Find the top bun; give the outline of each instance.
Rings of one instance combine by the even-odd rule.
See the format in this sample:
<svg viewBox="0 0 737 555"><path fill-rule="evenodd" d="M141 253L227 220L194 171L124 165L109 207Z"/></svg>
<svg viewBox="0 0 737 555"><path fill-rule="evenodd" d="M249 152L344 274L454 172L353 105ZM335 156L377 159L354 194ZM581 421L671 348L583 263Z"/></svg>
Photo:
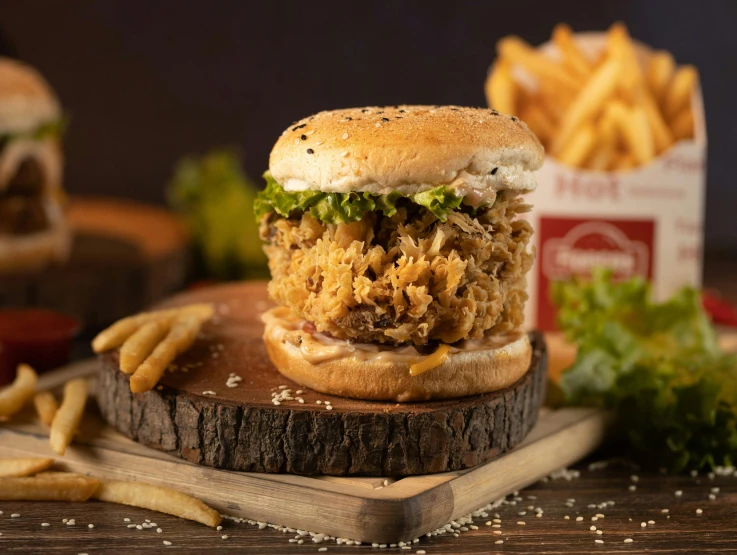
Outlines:
<svg viewBox="0 0 737 555"><path fill-rule="evenodd" d="M51 88L41 75L33 68L23 63L13 59L0 57L0 135L30 132L42 125L57 120L62 115L58 100Z"/></svg>
<svg viewBox="0 0 737 555"><path fill-rule="evenodd" d="M474 190L479 192L508 189L524 191L534 190L536 182L532 172L541 166L545 152L540 142L522 121L490 109L447 106L396 106L357 108L322 112L297 122L284 131L271 152L269 173L288 191L313 190L344 193L359 190L383 195L394 190L409 194L443 185L462 190L462 196Z"/></svg>

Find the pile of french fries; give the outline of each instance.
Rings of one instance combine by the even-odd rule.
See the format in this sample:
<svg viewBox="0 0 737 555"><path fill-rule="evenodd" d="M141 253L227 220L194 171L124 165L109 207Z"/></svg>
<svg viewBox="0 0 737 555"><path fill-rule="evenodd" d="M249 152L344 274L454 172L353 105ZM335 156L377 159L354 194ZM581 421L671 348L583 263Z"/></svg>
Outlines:
<svg viewBox="0 0 737 555"><path fill-rule="evenodd" d="M62 501L83 502L91 498L103 501L144 508L199 522L214 528L221 524L222 518L218 512L197 499L172 489L152 485L147 483L100 479L75 473L49 470L55 462L53 458L12 458L0 460L0 501Z"/></svg>
<svg viewBox="0 0 737 555"><path fill-rule="evenodd" d="M127 374L131 374L130 388L133 393L145 392L154 388L170 364L181 354L189 349L195 341L204 323L214 315L214 307L210 304L195 304L177 308L143 313L122 319L100 333L92 342L93 349L97 354L120 347L120 369Z"/></svg>
<svg viewBox="0 0 737 555"><path fill-rule="evenodd" d="M0 390L0 417L6 419L22 410L26 404L32 400L40 420L50 428L49 439L51 450L58 455L63 455L78 429L86 405L88 393L86 381L82 378L71 380L65 384L62 402L59 406L52 392L46 391L36 393L37 373L28 365L22 364L18 367L15 380L8 386Z"/></svg>
<svg viewBox="0 0 737 555"><path fill-rule="evenodd" d="M515 115L527 123L546 148L547 153L567 165L601 171L620 171L647 164L677 141L694 137L693 93L698 85L698 72L693 66L685 65L677 67L671 54L663 50L653 52L644 66L638 61L635 48L624 24L614 23L607 32L605 49L593 57L579 47L569 26L560 23L554 30L551 40L558 54L557 58L533 48L518 37L508 36L497 43L498 56L487 78L485 90L489 105L503 113Z"/></svg>

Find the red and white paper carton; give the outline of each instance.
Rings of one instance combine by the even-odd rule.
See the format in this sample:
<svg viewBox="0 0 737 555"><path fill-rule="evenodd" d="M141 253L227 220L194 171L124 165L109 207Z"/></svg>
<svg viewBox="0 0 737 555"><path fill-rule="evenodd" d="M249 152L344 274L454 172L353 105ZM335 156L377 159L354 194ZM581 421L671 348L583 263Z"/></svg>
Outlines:
<svg viewBox="0 0 737 555"><path fill-rule="evenodd" d="M528 218L536 231L533 240L537 253L535 264L528 277L529 300L526 306L526 325L547 331L555 329L555 309L549 295L551 282L577 275L589 275L593 267L610 267L618 279L641 275L651 280L655 299L665 299L684 285L699 286L701 279L706 160L706 137L701 93L697 90L693 99L695 138L678 142L647 165L621 172L601 172L565 166L548 156L537 175L538 188L527 197L533 208ZM594 51L603 48L604 34L587 34L576 37L583 50ZM638 55L646 59L650 50L638 44Z"/></svg>

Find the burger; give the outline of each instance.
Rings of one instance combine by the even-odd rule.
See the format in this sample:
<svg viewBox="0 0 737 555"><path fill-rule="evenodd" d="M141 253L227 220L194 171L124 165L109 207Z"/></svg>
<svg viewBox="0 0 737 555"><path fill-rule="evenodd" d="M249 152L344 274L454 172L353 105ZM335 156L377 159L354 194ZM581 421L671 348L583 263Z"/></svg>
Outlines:
<svg viewBox="0 0 737 555"><path fill-rule="evenodd" d="M512 385L529 370L533 348L522 327L527 273L532 265L531 226L522 216L530 209L521 196L537 187L533 172L541 166L544 154L541 144L522 121L493 110L450 106L393 106L326 111L296 122L283 132L271 152L266 188L260 193L254 206L272 277L267 290L278 306L263 314L265 346L272 362L283 375L304 386L329 394L370 400L417 401L453 398L495 391Z"/></svg>
<svg viewBox="0 0 737 555"><path fill-rule="evenodd" d="M60 135L63 125L62 112L57 99L50 87L38 72L23 63L7 58L0 58L0 273L32 271L65 259L69 252L70 237L62 212L62 157L60 149Z"/></svg>

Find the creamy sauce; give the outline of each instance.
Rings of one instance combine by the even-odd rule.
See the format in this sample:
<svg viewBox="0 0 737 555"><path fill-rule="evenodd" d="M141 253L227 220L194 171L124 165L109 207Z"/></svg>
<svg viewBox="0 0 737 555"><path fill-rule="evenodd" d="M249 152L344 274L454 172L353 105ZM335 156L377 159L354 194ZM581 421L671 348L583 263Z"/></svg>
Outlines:
<svg viewBox="0 0 737 555"><path fill-rule="evenodd" d="M319 332L310 332L303 329L307 322L293 315L288 307L278 307L268 311L261 316L266 326L266 332L274 335L277 340L287 342L299 348L304 359L313 364L317 364L349 357L353 357L359 361L379 361L408 364L417 364L432 355L422 355L413 345L399 347L365 343L358 343L333 338ZM517 341L523 336L522 331L472 340L466 340L451 347L449 353L454 353L496 349Z"/></svg>

